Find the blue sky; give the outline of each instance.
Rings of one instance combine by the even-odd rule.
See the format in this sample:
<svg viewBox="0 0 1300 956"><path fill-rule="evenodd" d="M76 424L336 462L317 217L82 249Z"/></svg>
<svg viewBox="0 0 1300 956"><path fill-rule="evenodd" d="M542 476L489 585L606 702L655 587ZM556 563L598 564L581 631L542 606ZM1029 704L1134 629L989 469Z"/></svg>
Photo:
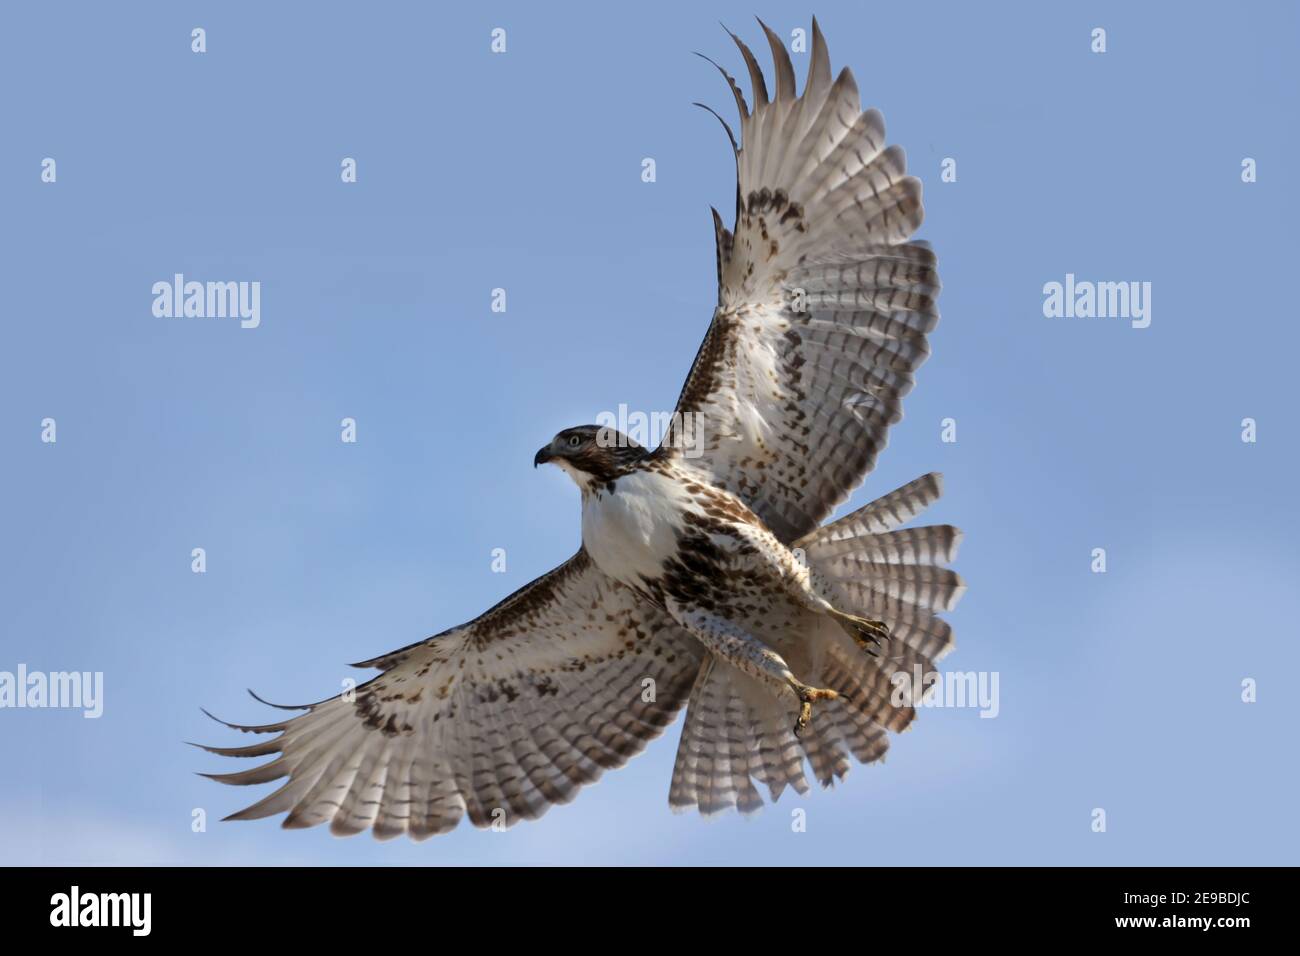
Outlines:
<svg viewBox="0 0 1300 956"><path fill-rule="evenodd" d="M1288 679L1299 671L1294 305L1280 289L1296 263L1296 9L1288 5L820 3L816 10L697 2L628 8L498 4L457 11L443 5L51 4L6 7L0 32L0 74L7 90L0 198L7 321L0 359L4 622L0 669L103 671L104 716L89 721L73 710L0 710L0 856L5 862L332 864L649 863L653 864L1296 863L1296 723ZM640 758L540 821L499 834L467 828L420 845L215 822L256 795L195 777L222 764L181 741L234 742L197 707L240 721L270 719L243 688L289 703L323 698L356 672L345 666L466 620L569 555L579 542L577 493L558 471L531 468L532 452L559 429L616 408L670 410L716 298L709 204L728 211L735 190L729 149L699 99L730 115L730 94L696 49L743 73L719 19L760 45L754 12L787 37L817 12L836 68L848 64L926 188L926 237L940 254L943 320L890 446L850 508L932 469L946 473L948 493L926 518L962 526L968 595L952 617L959 641L945 668L999 673L1000 714L928 709L881 766L855 769L837 790L787 798L754 818L673 816L665 800L680 721ZM151 286L174 275L261 283L261 325L154 317ZM1078 279L1151 282L1151 323L1043 316L1043 285ZM507 30L507 53L488 51L492 28ZM207 53L191 53L191 28L207 29ZM358 182L340 182L342 158L358 160ZM1093 27L1107 30L1107 53L1089 51ZM340 442L342 418L357 420L358 442ZM506 548L507 572L492 573L491 549ZM43 158L57 160L57 182L40 182ZM194 547L206 549L207 573L190 572ZM57 443L41 442L42 419L57 420ZM507 312L489 310L496 287L507 289ZM957 181L940 182L943 159L956 159ZM1257 161L1258 182L1241 182L1245 157ZM943 419L956 420L957 442L940 441ZM657 181L641 182L643 158L655 158ZM1090 570L1097 547L1107 549L1107 573ZM1246 417L1257 420L1257 442L1240 440ZM1092 832L1093 808L1106 810L1107 832ZM191 832L194 808L207 811L207 831ZM1257 702L1241 701L1244 679L1257 681Z"/></svg>

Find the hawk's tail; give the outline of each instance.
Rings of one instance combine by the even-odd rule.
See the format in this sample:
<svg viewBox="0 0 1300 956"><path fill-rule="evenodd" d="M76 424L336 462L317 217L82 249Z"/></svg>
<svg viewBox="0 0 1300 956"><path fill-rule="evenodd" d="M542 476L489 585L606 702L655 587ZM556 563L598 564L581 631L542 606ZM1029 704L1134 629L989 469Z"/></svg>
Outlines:
<svg viewBox="0 0 1300 956"><path fill-rule="evenodd" d="M840 597L839 609L884 622L890 627L892 645L901 645L935 661L953 648L952 629L936 612L952 610L967 588L959 575L945 566L954 560L962 537L960 530L946 524L898 530L900 526L919 514L942 495L942 475L933 472L911 482L856 511L809 534L797 542L811 568Z"/></svg>
<svg viewBox="0 0 1300 956"><path fill-rule="evenodd" d="M805 760L823 787L844 776L852 765L849 755L865 764L881 759L888 748L887 730L900 731L909 725L915 713L893 679L895 674L926 674L953 645L952 629L934 613L952 608L966 588L958 575L942 566L953 560L962 535L949 525L895 530L941 496L941 475L931 474L916 480L798 541L815 573L837 594L839 609L886 623L891 636L875 658L864 653L828 617L809 614L809 634L802 635L807 659L797 663L795 654L785 654L793 670L806 683L839 691L840 699L815 703L811 725L798 737L793 734L794 709L738 670L710 657L700 668L689 702L670 791L670 805L678 811L696 807L705 815L734 807L750 813L763 805L755 783L766 786L774 802L788 786L803 794L810 788L804 773Z"/></svg>

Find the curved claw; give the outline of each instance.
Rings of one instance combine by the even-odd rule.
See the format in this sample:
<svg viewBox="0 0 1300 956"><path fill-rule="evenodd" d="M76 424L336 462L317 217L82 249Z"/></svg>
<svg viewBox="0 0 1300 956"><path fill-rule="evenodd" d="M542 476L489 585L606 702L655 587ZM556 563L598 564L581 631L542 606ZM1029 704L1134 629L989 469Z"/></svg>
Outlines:
<svg viewBox="0 0 1300 956"><path fill-rule="evenodd" d="M809 726L811 720L812 704L817 701L824 700L836 700L840 696L837 691L827 688L815 688L804 685L800 685L797 690L800 702L800 709L793 732L796 737L800 737L803 730Z"/></svg>
<svg viewBox="0 0 1300 956"><path fill-rule="evenodd" d="M843 629L858 645L860 649L872 656L878 656L876 649L890 639L890 630L886 623L856 616L837 612L836 616Z"/></svg>

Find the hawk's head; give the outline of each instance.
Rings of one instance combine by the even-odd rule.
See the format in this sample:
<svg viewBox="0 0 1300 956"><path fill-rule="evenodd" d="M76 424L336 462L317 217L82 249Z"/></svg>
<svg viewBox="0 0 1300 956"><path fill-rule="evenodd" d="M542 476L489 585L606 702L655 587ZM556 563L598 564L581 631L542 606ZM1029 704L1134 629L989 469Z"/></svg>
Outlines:
<svg viewBox="0 0 1300 956"><path fill-rule="evenodd" d="M569 474L581 488L611 481L625 473L646 455L646 451L641 445L615 429L607 426L585 425L562 430L545 446L535 454L534 466L549 462L553 463Z"/></svg>

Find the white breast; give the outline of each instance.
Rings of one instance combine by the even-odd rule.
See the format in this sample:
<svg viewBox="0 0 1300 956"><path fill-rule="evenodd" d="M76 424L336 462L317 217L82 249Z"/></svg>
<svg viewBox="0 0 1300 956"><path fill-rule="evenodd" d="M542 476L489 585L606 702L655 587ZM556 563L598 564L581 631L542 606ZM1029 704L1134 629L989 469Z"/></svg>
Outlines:
<svg viewBox="0 0 1300 956"><path fill-rule="evenodd" d="M665 562L676 554L678 533L682 527L681 512L691 504L677 482L658 473L637 471L617 479L615 492L588 493L583 507L582 530L584 546L596 565L609 576L635 587L644 579L658 579Z"/></svg>

